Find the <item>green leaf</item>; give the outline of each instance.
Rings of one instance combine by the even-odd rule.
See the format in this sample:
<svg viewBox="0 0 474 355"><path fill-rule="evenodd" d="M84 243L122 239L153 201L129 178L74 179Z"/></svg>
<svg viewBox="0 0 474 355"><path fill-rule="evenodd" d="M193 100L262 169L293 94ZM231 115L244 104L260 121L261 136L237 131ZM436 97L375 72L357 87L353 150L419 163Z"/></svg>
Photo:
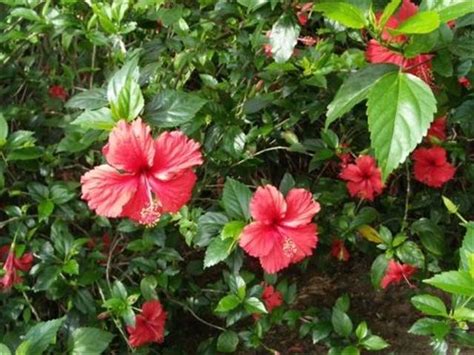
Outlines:
<svg viewBox="0 0 474 355"><path fill-rule="evenodd" d="M474 297L474 278L466 271L449 271L438 274L431 278L423 281L442 290L453 294Z"/></svg>
<svg viewBox="0 0 474 355"><path fill-rule="evenodd" d="M140 287L141 293L143 297L147 300L157 299L158 297L157 298L156 288L158 284L156 278L153 276L148 276L141 280Z"/></svg>
<svg viewBox="0 0 474 355"><path fill-rule="evenodd" d="M414 323L408 331L409 333L417 335L421 335L428 336L433 334L433 329L436 327L443 327L443 325L449 328L449 326L447 325L442 321L430 318L421 318Z"/></svg>
<svg viewBox="0 0 474 355"><path fill-rule="evenodd" d="M380 284L383 277L385 273L388 263L388 261L385 255L386 254L381 254L376 258L372 264L371 269L371 280L373 287L378 288L376 289L380 288Z"/></svg>
<svg viewBox="0 0 474 355"><path fill-rule="evenodd" d="M36 21L41 21L41 17L33 10L28 8L18 7L17 7L10 12L10 16L13 17L17 17L31 21L35 22Z"/></svg>
<svg viewBox="0 0 474 355"><path fill-rule="evenodd" d="M463 240L462 245L459 251L460 255L460 268L466 271L470 271L471 267L470 262L471 255L474 254L474 222L468 222L465 226L467 230Z"/></svg>
<svg viewBox="0 0 474 355"><path fill-rule="evenodd" d="M382 14L380 18L377 23L379 28L384 29L385 25L388 20L395 12L399 6L402 0L391 0L389 4L386 5Z"/></svg>
<svg viewBox="0 0 474 355"><path fill-rule="evenodd" d="M389 345L385 340L380 337L375 335L371 335L366 339L361 342L361 345L366 349L371 351L375 351L383 349L388 347Z"/></svg>
<svg viewBox="0 0 474 355"><path fill-rule="evenodd" d="M91 111L87 110L77 117L71 124L80 126L87 129L103 130L108 131L112 130L115 126L116 122L112 116L112 111L108 108L105 107L98 110Z"/></svg>
<svg viewBox="0 0 474 355"><path fill-rule="evenodd" d="M127 119L130 112L128 112L126 98L130 98L131 82L137 83L139 78L138 59L135 57L123 65L121 69L116 72L109 81L107 88L107 98L112 109L112 113L115 119ZM122 100L122 103L119 101Z"/></svg>
<svg viewBox="0 0 474 355"><path fill-rule="evenodd" d="M71 275L78 275L79 273L79 265L77 261L73 259L72 259L68 261L63 265L62 270L65 273Z"/></svg>
<svg viewBox="0 0 474 355"><path fill-rule="evenodd" d="M344 337L348 337L351 334L353 327L352 321L346 313L335 307L333 307L331 321L335 332L340 335Z"/></svg>
<svg viewBox="0 0 474 355"><path fill-rule="evenodd" d="M47 349L50 344L56 344L56 336L59 329L64 321L65 318L57 319L38 323L30 329L24 337L24 341L16 352L17 355L28 355L39 354L43 353ZM25 343L28 345L23 345Z"/></svg>
<svg viewBox="0 0 474 355"><path fill-rule="evenodd" d="M214 238L208 246L205 253L204 264L204 268L211 267L224 260L229 256L235 244L233 239Z"/></svg>
<svg viewBox="0 0 474 355"><path fill-rule="evenodd" d="M246 310L250 313L257 313L259 314L264 313L268 313L265 306L262 301L255 297L251 297L247 299L246 299L244 303L244 306Z"/></svg>
<svg viewBox="0 0 474 355"><path fill-rule="evenodd" d="M399 72L387 74L377 82L368 95L367 108L369 128L371 139L371 145L375 152L375 155L382 170L384 181L390 173L402 163L426 134L436 110L436 100L429 86L420 79L413 75Z"/></svg>
<svg viewBox="0 0 474 355"><path fill-rule="evenodd" d="M234 309L241 303L241 299L237 296L232 294L224 297L220 300L216 308L215 307L215 312L223 313L226 312L230 311Z"/></svg>
<svg viewBox="0 0 474 355"><path fill-rule="evenodd" d="M342 350L340 354L343 355L359 355L360 353L359 349L355 346L352 345L348 346L347 346L343 349ZM330 354L332 354L331 352Z"/></svg>
<svg viewBox="0 0 474 355"><path fill-rule="evenodd" d="M412 34L422 34L429 33L435 30L439 27L440 23L440 19L438 13L431 11L427 11L425 12L419 12L405 21L400 24L396 29L391 30L389 31L395 33Z"/></svg>
<svg viewBox="0 0 474 355"><path fill-rule="evenodd" d="M5 355L11 355L11 351L10 350L5 344L1 343L0 344L0 354Z"/></svg>
<svg viewBox="0 0 474 355"><path fill-rule="evenodd" d="M79 328L74 331L72 335L72 340L73 344L71 354L74 355L82 355L86 354L91 355L98 355L105 351L114 336L110 333L106 331L96 328L85 327L83 328Z"/></svg>
<svg viewBox="0 0 474 355"><path fill-rule="evenodd" d="M364 321L357 326L355 333L358 339L360 340L366 337L368 333L368 330L367 323Z"/></svg>
<svg viewBox="0 0 474 355"><path fill-rule="evenodd" d="M226 239L230 238L230 239L234 240L238 239L243 228L245 227L246 223L242 221L231 221L226 224L222 230L221 237L222 239Z"/></svg>
<svg viewBox="0 0 474 355"><path fill-rule="evenodd" d="M440 298L427 294L422 295L418 295L411 298L411 301L415 308L416 308L422 312L427 315L434 316L440 316L447 317L447 311L444 302Z"/></svg>
<svg viewBox="0 0 474 355"><path fill-rule="evenodd" d="M31 160L40 158L43 154L43 150L41 148L37 147L24 147L26 148L22 148L16 149L9 153L7 157L7 160L12 161L27 160Z"/></svg>
<svg viewBox="0 0 474 355"><path fill-rule="evenodd" d="M462 308L456 308L454 311L453 317L458 321L465 321L474 322L474 310L464 307L460 307Z"/></svg>
<svg viewBox="0 0 474 355"><path fill-rule="evenodd" d="M96 110L104 107L108 104L106 90L104 89L92 89L79 93L74 96L66 103L65 107L70 108L83 109L92 110Z"/></svg>
<svg viewBox="0 0 474 355"><path fill-rule="evenodd" d="M4 146L6 142L6 140L8 136L8 124L5 119L3 115L0 112L0 147Z"/></svg>
<svg viewBox="0 0 474 355"><path fill-rule="evenodd" d="M134 78L128 78L125 84L122 88L120 92L118 97L117 102L111 102L111 107L112 115L117 119L124 119L130 121L137 117L143 108L144 106L144 99L140 87Z"/></svg>
<svg viewBox="0 0 474 355"><path fill-rule="evenodd" d="M367 26L367 22L363 12L358 8L348 3L344 2L336 1L331 2L325 2L314 5L314 10L317 11L323 12L325 16L333 20L338 22L347 27L351 28L360 29Z"/></svg>
<svg viewBox="0 0 474 355"><path fill-rule="evenodd" d="M193 119L196 114L204 105L208 101L194 94L170 90L164 90L153 98L151 102L146 107L145 116L149 122L159 127L175 127L188 122Z"/></svg>
<svg viewBox="0 0 474 355"><path fill-rule="evenodd" d="M223 191L222 200L223 206L228 216L234 219L250 220L250 216L249 205L252 194L250 190L247 186L243 184L238 181L231 178L227 178L224 187Z"/></svg>
<svg viewBox="0 0 474 355"><path fill-rule="evenodd" d="M41 201L39 205L38 206L38 216L40 220L43 220L47 218L51 215L53 211L55 206L53 202L51 200L47 199L42 201Z"/></svg>
<svg viewBox="0 0 474 355"><path fill-rule="evenodd" d="M235 332L231 330L227 330L220 334L218 338L217 343L217 351L225 353L231 353L236 351L239 342L239 338L236 332Z"/></svg>
<svg viewBox="0 0 474 355"><path fill-rule="evenodd" d="M439 6L431 9L437 11L441 22L444 23L474 12L474 3L470 0L454 0L452 1L448 1L440 2Z"/></svg>
<svg viewBox="0 0 474 355"><path fill-rule="evenodd" d="M56 281L62 269L57 266L46 266L40 273L35 284L34 289L36 292L40 291L44 291L50 288L52 284Z"/></svg>
<svg viewBox="0 0 474 355"><path fill-rule="evenodd" d="M220 232L223 227L228 221L228 217L222 213L214 212L208 212L199 217L198 224L198 235L196 240L196 244L200 246L207 246L211 238L217 236Z"/></svg>
<svg viewBox="0 0 474 355"><path fill-rule="evenodd" d="M425 218L421 218L421 219L415 222L411 225L411 229L412 233L418 235L424 248L434 255L439 257L443 255L446 249L444 233L442 229L429 219Z"/></svg>
<svg viewBox="0 0 474 355"><path fill-rule="evenodd" d="M271 33L269 38L272 49L272 56L277 63L283 63L287 61L292 56L294 48L296 44L300 29L298 25L294 22L293 18L289 16L283 15L272 27Z"/></svg>
<svg viewBox="0 0 474 355"><path fill-rule="evenodd" d="M295 187L296 183L294 178L293 177L290 173L286 172L283 177L280 183L279 188L279 189L283 195L286 195L291 189Z"/></svg>
<svg viewBox="0 0 474 355"><path fill-rule="evenodd" d="M327 129L331 123L345 114L354 106L367 98L370 90L385 74L398 70L396 66L385 64L376 64L374 65L369 65L353 74L342 84L332 102L328 105L327 116L325 124L325 129Z"/></svg>
<svg viewBox="0 0 474 355"><path fill-rule="evenodd" d="M404 263L416 266L418 268L423 268L425 263L425 259L424 255L417 244L412 241L405 241L401 246L396 249L396 254L401 260Z"/></svg>

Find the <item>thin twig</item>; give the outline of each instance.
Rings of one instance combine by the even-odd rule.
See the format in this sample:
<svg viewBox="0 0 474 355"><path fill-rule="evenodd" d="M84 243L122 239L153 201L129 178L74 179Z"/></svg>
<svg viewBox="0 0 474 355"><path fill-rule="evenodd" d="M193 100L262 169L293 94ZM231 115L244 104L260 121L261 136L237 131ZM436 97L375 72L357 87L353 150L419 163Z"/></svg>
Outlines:
<svg viewBox="0 0 474 355"><path fill-rule="evenodd" d="M33 314L38 322L41 322L41 319L38 313L34 307L32 303L25 292L23 290L22 293L25 300L30 308Z"/></svg>
<svg viewBox="0 0 474 355"><path fill-rule="evenodd" d="M409 207L409 200L411 192L411 183L409 167L408 162L405 164L406 170L406 182L407 184L406 189L405 206L403 219L401 229L402 232L404 230L407 224Z"/></svg>
<svg viewBox="0 0 474 355"><path fill-rule="evenodd" d="M165 294L169 301L179 305L191 313L191 315L199 321L208 326L221 331L225 331L226 329L224 328L209 322L203 319L196 314L188 305L173 298L167 293L165 293Z"/></svg>

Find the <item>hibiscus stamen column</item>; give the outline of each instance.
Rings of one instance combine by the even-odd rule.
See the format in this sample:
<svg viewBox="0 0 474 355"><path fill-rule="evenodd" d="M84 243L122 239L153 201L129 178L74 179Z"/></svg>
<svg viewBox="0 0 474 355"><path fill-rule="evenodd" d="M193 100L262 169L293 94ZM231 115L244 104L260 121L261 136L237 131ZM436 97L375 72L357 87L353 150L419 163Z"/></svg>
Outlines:
<svg viewBox="0 0 474 355"><path fill-rule="evenodd" d="M145 177L145 182L149 203L140 212L140 218L139 222L144 225L148 228L154 227L159 221L161 217L162 213L162 208L161 204L158 199L154 199L149 181Z"/></svg>

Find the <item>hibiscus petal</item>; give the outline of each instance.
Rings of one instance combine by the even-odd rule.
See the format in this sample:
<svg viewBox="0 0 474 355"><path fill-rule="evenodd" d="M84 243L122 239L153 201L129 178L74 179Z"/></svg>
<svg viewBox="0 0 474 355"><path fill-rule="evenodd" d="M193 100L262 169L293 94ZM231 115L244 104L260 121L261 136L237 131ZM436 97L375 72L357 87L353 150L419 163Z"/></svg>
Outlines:
<svg viewBox="0 0 474 355"><path fill-rule="evenodd" d="M150 205L150 196L147 187L147 183L145 177L143 175L138 178L137 189L135 193L124 207L122 211L121 216L130 218L140 223L141 217L141 213L143 209Z"/></svg>
<svg viewBox="0 0 474 355"><path fill-rule="evenodd" d="M163 311L163 308L161 304L158 300L151 300L146 302L145 302L142 307L142 314L148 321L153 320L161 316Z"/></svg>
<svg viewBox="0 0 474 355"><path fill-rule="evenodd" d="M255 220L270 223L283 219L287 210L287 206L283 195L273 185L267 185L262 187L259 187L253 196L250 203L250 211L252 216Z"/></svg>
<svg viewBox="0 0 474 355"><path fill-rule="evenodd" d="M363 181L363 176L359 167L355 164L349 164L343 169L339 175L340 178L344 180L359 183Z"/></svg>
<svg viewBox="0 0 474 355"><path fill-rule="evenodd" d="M123 208L130 200L137 190L137 186L138 180L136 175L128 174L120 174L113 168L107 165L101 165L88 172L81 177L82 191L82 198L87 201L90 209L95 210L98 215L109 217L117 217L121 215Z"/></svg>
<svg viewBox="0 0 474 355"><path fill-rule="evenodd" d="M304 225L310 223L315 214L320 211L320 205L313 198L312 194L308 190L302 189L291 189L288 193L286 197L287 211L284 219L282 224L289 227L296 227Z"/></svg>
<svg viewBox="0 0 474 355"><path fill-rule="evenodd" d="M366 60L371 63L388 63L397 65L403 68L405 63L405 58L399 53L393 51L383 46L378 42L372 38L368 43L365 55L366 55Z"/></svg>
<svg viewBox="0 0 474 355"><path fill-rule="evenodd" d="M250 255L255 257L259 257L267 255L270 252L274 245L281 237L276 230L272 227L268 225L258 222L253 222L245 227L241 234L239 243L242 248Z"/></svg>
<svg viewBox="0 0 474 355"><path fill-rule="evenodd" d="M149 176L149 182L152 190L161 204L164 212L174 213L180 210L190 199L192 195L192 191L196 181L196 176L193 171L189 169L174 177L168 180L162 180L153 175Z"/></svg>
<svg viewBox="0 0 474 355"><path fill-rule="evenodd" d="M317 228L316 224L310 224L294 228L280 227L279 230L280 234L286 238L290 238L295 247L291 256L291 262L296 263L300 261L306 257L312 255L313 251L316 247L318 241L317 232ZM285 247L285 243L283 246Z"/></svg>
<svg viewBox="0 0 474 355"><path fill-rule="evenodd" d="M262 267L266 273L271 274L278 272L283 269L289 266L291 262L291 258L283 252L283 243L282 239L277 239L273 247L267 255L259 258Z"/></svg>
<svg viewBox="0 0 474 355"><path fill-rule="evenodd" d="M117 125L110 134L108 143L103 149L103 153L106 158L108 163L117 169L132 173L137 172L146 167L151 167L155 154L154 140L151 135L151 131L149 126L143 123L141 119L137 119L130 124L123 120L119 121Z"/></svg>
<svg viewBox="0 0 474 355"><path fill-rule="evenodd" d="M417 6L409 0L403 0L403 2L398 12L397 16L396 16L399 22L403 22L405 21L416 14L417 14L418 10L418 6Z"/></svg>
<svg viewBox="0 0 474 355"><path fill-rule="evenodd" d="M161 180L167 180L186 169L188 169L203 163L202 155L200 151L200 144L189 138L181 131L175 131L171 132L165 132L159 136L155 143L155 147L156 153L153 165L153 173Z"/></svg>

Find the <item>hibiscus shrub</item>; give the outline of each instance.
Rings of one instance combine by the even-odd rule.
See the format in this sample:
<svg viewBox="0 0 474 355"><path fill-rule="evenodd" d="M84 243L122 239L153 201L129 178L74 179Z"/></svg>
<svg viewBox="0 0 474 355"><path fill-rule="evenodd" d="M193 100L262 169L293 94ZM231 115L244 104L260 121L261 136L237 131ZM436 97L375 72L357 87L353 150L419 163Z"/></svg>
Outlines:
<svg viewBox="0 0 474 355"><path fill-rule="evenodd" d="M401 354L433 351L437 354L457 353L474 346L474 91L474 5L472 0L326 0L303 3L281 0L201 0L197 1L137 0L4 0L0 2L0 267L0 354L245 353L257 352L354 354L382 350ZM386 312L395 298L405 310L403 318ZM338 284L345 274L352 281Z"/></svg>

